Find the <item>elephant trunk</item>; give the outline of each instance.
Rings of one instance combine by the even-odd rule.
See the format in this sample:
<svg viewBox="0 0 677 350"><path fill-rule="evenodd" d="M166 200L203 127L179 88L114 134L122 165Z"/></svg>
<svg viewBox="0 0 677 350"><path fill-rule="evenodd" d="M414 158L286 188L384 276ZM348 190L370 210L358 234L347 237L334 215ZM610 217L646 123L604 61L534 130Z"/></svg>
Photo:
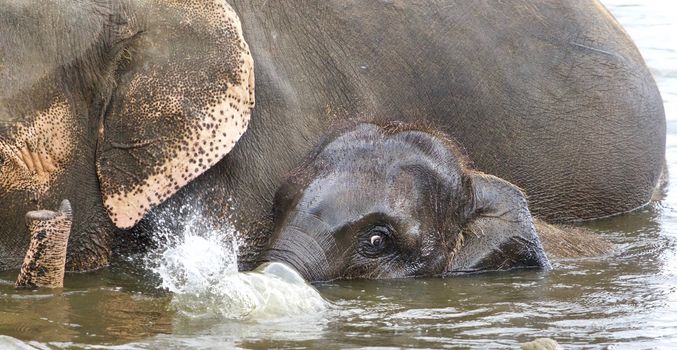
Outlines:
<svg viewBox="0 0 677 350"><path fill-rule="evenodd" d="M44 210L27 212L26 217L26 223L30 236L30 243L22 265L20 273L15 284L16 288L62 288L65 270L67 246L72 224L72 209L68 200L63 200L58 212Z"/></svg>
<svg viewBox="0 0 677 350"><path fill-rule="evenodd" d="M276 230L267 248L261 256L259 263L268 262L280 262L285 263L292 267L308 281L326 281L334 278L333 273L337 261L327 256L328 252L327 246L336 242L329 242L332 236L325 223L313 216L297 212L283 227Z"/></svg>

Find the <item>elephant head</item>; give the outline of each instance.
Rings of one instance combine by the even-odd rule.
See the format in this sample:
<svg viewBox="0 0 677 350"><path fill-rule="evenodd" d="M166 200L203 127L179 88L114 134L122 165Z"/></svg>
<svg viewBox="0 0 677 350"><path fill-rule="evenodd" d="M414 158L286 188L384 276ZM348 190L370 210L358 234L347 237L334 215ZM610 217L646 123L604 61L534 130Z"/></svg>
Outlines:
<svg viewBox="0 0 677 350"><path fill-rule="evenodd" d="M261 261L280 261L293 265L307 280L322 281L344 278L393 278L444 275L519 268L550 268L535 230L524 194L515 186L499 178L472 170L466 158L455 144L442 134L424 127L392 123L387 125L363 124L339 130L326 138L298 168L291 173L276 194L275 230Z"/></svg>
<svg viewBox="0 0 677 350"><path fill-rule="evenodd" d="M67 263L70 269L85 270L106 265L110 254L111 238L117 230L131 228L149 211L220 160L230 151L246 129L254 101L253 61L243 36L238 17L225 1L174 1L170 0L124 1L16 1L3 2L0 19L0 268L18 268L28 245L28 234L24 225L24 214L29 211L56 207L64 198L71 201L74 216Z"/></svg>

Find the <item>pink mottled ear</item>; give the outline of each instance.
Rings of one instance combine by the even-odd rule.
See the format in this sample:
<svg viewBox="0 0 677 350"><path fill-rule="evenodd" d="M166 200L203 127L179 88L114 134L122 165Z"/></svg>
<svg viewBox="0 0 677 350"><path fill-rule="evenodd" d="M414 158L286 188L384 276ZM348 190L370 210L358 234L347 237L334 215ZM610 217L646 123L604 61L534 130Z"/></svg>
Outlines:
<svg viewBox="0 0 677 350"><path fill-rule="evenodd" d="M247 127L254 101L253 60L243 36L239 18L225 1L202 1L167 2L157 6L139 34L134 38L129 51L131 58L125 65L101 126L97 155L97 169L104 204L114 224L120 228L131 228L151 209L167 199L189 182L211 167L230 152Z"/></svg>

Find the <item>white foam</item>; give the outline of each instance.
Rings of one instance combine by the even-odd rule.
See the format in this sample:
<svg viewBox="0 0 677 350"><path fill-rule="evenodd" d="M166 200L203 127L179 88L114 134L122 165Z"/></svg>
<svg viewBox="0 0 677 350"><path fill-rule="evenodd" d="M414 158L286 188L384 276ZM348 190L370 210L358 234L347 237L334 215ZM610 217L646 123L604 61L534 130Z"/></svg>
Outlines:
<svg viewBox="0 0 677 350"><path fill-rule="evenodd" d="M292 269L282 264L266 265L252 272L238 272L237 266L238 234L231 225L222 230L216 230L204 224L199 215L192 215L191 220L184 225L180 232L168 232L162 228L163 220L155 220L159 225L160 247L147 256L147 266L161 278L161 287L175 294L171 303L178 314L191 319L202 318L219 318L239 320L267 320L284 317L321 313L328 305L317 291Z"/></svg>

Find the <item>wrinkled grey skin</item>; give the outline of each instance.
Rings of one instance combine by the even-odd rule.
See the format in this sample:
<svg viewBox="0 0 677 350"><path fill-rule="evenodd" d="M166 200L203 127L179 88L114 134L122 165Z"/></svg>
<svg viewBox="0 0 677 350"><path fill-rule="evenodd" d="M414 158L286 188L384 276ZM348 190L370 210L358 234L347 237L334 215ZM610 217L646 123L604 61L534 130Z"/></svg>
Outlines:
<svg viewBox="0 0 677 350"><path fill-rule="evenodd" d="M472 178L480 171L494 176L490 182L506 189L503 203L493 203L498 213L516 213L523 219L520 228L529 227L525 202L517 186L528 196L531 213L554 223L590 219L623 213L647 204L664 167L665 121L661 99L655 83L633 43L612 16L596 1L394 1L321 0L308 2L249 0L228 0L241 19L244 36L254 58L256 77L256 104L248 130L232 151L219 162L153 211L156 215L173 214L179 224L184 220L174 209L190 200L199 203L206 219L218 226L230 215L245 238L239 259L241 268L250 269L280 244L287 222L298 219L304 235L315 237L310 221L294 215L294 203L270 216L274 195L280 185L293 180L292 173L340 122L348 120L428 124L431 128L454 138L475 166L459 168L456 176ZM533 233L527 229L511 234L500 232L496 241L451 241L448 251L427 240L428 248L409 246L415 260L402 260L396 268L376 267L328 271L334 267L304 274L305 278L329 279L343 277L392 277L502 268L489 246L517 237L538 252ZM75 212L72 257L81 258L91 253L79 248L98 237L112 237L99 245L127 250L156 226L149 216L129 232L116 232L96 198L96 177L91 177L83 200L95 201L79 210L96 219L92 235L81 235L84 221L78 219L78 201L72 200ZM473 204L438 203L451 213L453 230L435 233L453 238L478 216ZM414 216L431 209L405 201L403 213L431 228L430 216ZM481 180L473 182L481 187L451 186L456 194L493 188ZM323 261L306 256L294 266L301 271ZM529 266L545 266L543 259L520 259L521 253L510 261L527 261ZM360 217L347 215L334 222L322 217L323 223L358 222ZM65 193L57 190L44 205L54 207ZM9 241L13 230L2 230L0 241ZM370 193L378 190L360 182L360 190ZM443 251L438 261L423 253ZM320 239L315 255L328 250ZM105 261L94 255L99 263L77 268L105 265ZM132 49L128 60L133 64L137 58ZM275 258L289 262L294 254ZM347 267L348 260L331 263ZM8 213L0 213L3 219L12 220ZM497 226L489 218L484 225ZM34 203L21 208L32 211ZM325 178L310 172L309 177Z"/></svg>

